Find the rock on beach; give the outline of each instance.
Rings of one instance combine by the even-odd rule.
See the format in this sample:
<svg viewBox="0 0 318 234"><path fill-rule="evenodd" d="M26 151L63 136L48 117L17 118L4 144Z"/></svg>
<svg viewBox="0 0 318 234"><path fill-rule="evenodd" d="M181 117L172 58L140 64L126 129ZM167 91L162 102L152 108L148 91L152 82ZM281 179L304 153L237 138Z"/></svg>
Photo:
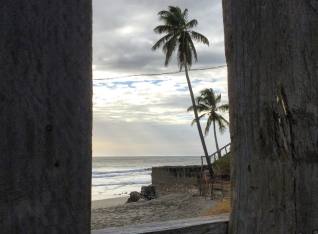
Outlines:
<svg viewBox="0 0 318 234"><path fill-rule="evenodd" d="M130 197L128 198L127 203L136 202L140 199L141 195L139 192L135 191L134 191L130 193Z"/></svg>

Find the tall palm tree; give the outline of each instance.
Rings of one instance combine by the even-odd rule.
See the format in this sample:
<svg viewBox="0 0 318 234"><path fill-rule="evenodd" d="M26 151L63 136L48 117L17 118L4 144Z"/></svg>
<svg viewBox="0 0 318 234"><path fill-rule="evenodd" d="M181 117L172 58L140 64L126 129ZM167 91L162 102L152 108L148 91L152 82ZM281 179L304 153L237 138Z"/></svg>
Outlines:
<svg viewBox="0 0 318 234"><path fill-rule="evenodd" d="M155 28L154 31L157 34L165 34L152 48L153 52L154 51L162 46L163 53L166 55L165 66L167 67L171 59L173 52L177 51L177 55L178 65L181 71L183 66L185 69L185 73L191 98L194 108L194 112L198 130L205 155L207 162L209 171L212 179L213 177L213 171L210 160L205 143L199 120L198 114L196 109L195 104L194 96L192 91L191 84L188 74L188 67L191 68L193 57L197 62L197 55L196 50L193 43L193 40L205 44L209 45L209 42L207 38L199 33L189 30L197 26L198 22L194 19L190 21L187 20L188 16L188 10L186 9L182 12L179 7L168 6L169 11L161 11L158 13L160 22L161 20L165 25L160 25Z"/></svg>
<svg viewBox="0 0 318 234"><path fill-rule="evenodd" d="M211 125L211 123L213 123L214 135L217 151L219 151L218 143L216 135L216 128L215 124L216 122L219 128L219 132L222 134L224 133L227 125L229 125L229 122L225 119L221 115L216 112L221 111L223 112L228 110L229 108L229 104L226 104L220 105L221 99L221 94L218 94L218 95L214 93L213 89L205 89L200 91L200 96L196 97L196 101L197 105L195 106L190 106L187 110L188 112L193 110L196 107L200 114L202 112L207 112L198 117L200 118L199 119L203 118L207 115L208 115L207 124L205 130L205 137L208 133ZM196 121L197 123L197 119L193 119L192 123L190 124L193 125ZM219 160L221 156L220 151L218 155Z"/></svg>

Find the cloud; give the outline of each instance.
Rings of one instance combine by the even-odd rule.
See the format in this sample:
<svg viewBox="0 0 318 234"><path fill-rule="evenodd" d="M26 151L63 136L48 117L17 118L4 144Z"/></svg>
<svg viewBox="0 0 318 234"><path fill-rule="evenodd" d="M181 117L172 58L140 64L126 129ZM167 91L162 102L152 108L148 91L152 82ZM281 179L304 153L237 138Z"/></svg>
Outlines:
<svg viewBox="0 0 318 234"><path fill-rule="evenodd" d="M196 127L190 125L193 118L193 113L187 113L187 108L192 105L184 72L171 75L127 77L107 80L93 80L93 116L94 120L93 137L93 156L121 156L190 155L202 155L202 148ZM186 0L157 1L141 0L120 0L116 1L104 0L93 0L93 79L109 78L128 75L163 73L165 72L178 71L177 61L175 55L167 68L163 66L165 57L161 50L151 52L151 48L162 36L154 33L153 29L160 24L157 13L162 10L167 10L169 5L178 6L182 9L187 8L189 12L189 19L197 19L199 23L195 31L200 32L210 40L210 46L195 44L198 55L198 62L192 64L192 69L225 65L223 33L222 7L220 1L212 0L202 0L198 1ZM227 77L226 67L213 70L189 71L194 95L198 96L201 89L212 88L222 94L222 102L228 102L227 91ZM213 134L210 133L208 147L211 152L215 148ZM228 132L220 138L220 142L228 143L229 139Z"/></svg>
<svg viewBox="0 0 318 234"><path fill-rule="evenodd" d="M120 73L156 72L161 71L164 67L164 55L160 50L153 52L150 48L164 35L157 35L152 31L155 27L162 23L158 21L157 13L162 10L167 10L169 5L180 6L183 10L186 6L189 11L189 19L197 19L199 23L195 30L206 36L210 41L210 48L205 45L196 44L200 66L207 66L225 64L225 59L223 45L223 26L221 4L219 1L198 1L194 3L193 1L167 1L125 0L116 1L104 0L94 0L93 5L93 14L94 18L93 31L93 46L94 58L93 63L97 70L102 70L107 71L111 70ZM171 61L170 68L177 68L177 62L175 58Z"/></svg>
<svg viewBox="0 0 318 234"><path fill-rule="evenodd" d="M203 152L200 139L197 130L195 126L191 127L190 123L174 126L163 124L158 124L150 122L135 122L132 124L128 122L121 121L114 123L110 121L106 123L94 121L93 130L94 128L93 154L96 156L203 156ZM212 132L205 138L209 154L211 154L215 152L213 133ZM221 135L217 132L220 146L226 145L228 142L228 133ZM203 129L206 124L202 124Z"/></svg>

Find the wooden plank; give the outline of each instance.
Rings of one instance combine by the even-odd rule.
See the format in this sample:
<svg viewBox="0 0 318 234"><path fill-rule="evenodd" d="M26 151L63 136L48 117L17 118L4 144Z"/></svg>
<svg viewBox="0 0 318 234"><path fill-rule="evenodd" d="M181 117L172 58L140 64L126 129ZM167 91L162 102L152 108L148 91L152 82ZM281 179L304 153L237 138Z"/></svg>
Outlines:
<svg viewBox="0 0 318 234"><path fill-rule="evenodd" d="M155 234L159 233L172 234L188 234L192 233L201 234L227 234L228 230L229 214L221 214L221 215L201 217L195 218L191 218L179 220L174 220L162 222L156 222L136 225L120 227L113 228L109 228L97 230L92 230L91 234L138 234L142 233Z"/></svg>

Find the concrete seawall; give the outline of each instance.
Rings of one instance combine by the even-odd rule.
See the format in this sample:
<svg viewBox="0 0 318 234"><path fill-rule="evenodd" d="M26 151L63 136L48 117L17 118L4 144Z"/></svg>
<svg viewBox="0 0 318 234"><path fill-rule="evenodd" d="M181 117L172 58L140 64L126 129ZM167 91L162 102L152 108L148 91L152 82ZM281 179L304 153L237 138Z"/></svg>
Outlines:
<svg viewBox="0 0 318 234"><path fill-rule="evenodd" d="M200 188L201 172L202 168L201 165L191 165L187 166L174 166L152 167L152 184L156 190L156 195L159 196L165 195L170 193L179 192L195 194L200 194Z"/></svg>

